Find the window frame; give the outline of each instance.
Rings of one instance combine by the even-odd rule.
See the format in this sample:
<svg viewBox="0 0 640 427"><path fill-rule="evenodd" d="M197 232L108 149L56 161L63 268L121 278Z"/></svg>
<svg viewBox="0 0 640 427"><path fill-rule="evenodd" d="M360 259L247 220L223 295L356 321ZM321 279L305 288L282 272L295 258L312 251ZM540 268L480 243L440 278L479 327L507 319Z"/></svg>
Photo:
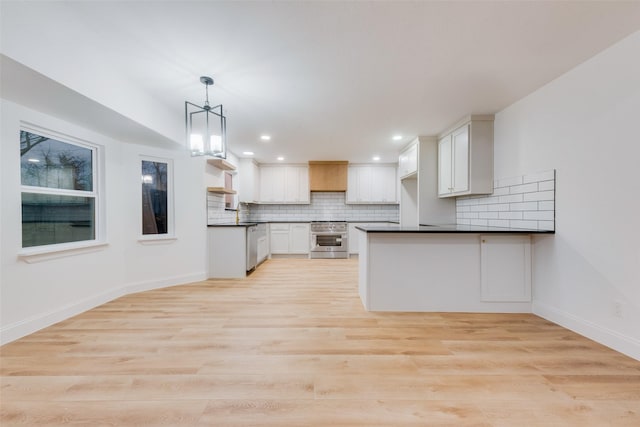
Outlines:
<svg viewBox="0 0 640 427"><path fill-rule="evenodd" d="M104 147L99 144L77 137L41 127L30 123L21 122L18 131L18 139L21 132L27 132L91 150L92 168L92 190L75 190L23 185L21 171L20 176L19 195L22 200L23 193L82 197L91 197L94 201L94 228L95 234L93 239L80 241L57 243L26 247L22 247L22 230L20 234L20 249L17 256L28 262L35 262L43 260L92 251L108 244L106 240L106 231L104 191ZM20 216L20 226L22 229L22 216ZM21 161L21 155L17 161Z"/></svg>
<svg viewBox="0 0 640 427"><path fill-rule="evenodd" d="M165 243L170 243L177 240L175 229L175 214L174 191L174 168L173 159L163 157L144 155L138 156L137 169L140 185L137 193L138 219L139 217L138 234L138 242L142 244ZM142 161L162 163L167 164L167 233L159 234L143 234L143 211L142 202L143 198L142 175Z"/></svg>

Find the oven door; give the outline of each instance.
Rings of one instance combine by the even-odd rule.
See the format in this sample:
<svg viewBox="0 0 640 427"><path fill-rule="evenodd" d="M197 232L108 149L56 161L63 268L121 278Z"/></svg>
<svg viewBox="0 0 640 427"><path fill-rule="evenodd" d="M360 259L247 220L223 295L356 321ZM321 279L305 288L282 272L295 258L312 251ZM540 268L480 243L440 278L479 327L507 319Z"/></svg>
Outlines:
<svg viewBox="0 0 640 427"><path fill-rule="evenodd" d="M347 252L348 249L347 244L347 235L342 233L322 232L312 232L311 252Z"/></svg>

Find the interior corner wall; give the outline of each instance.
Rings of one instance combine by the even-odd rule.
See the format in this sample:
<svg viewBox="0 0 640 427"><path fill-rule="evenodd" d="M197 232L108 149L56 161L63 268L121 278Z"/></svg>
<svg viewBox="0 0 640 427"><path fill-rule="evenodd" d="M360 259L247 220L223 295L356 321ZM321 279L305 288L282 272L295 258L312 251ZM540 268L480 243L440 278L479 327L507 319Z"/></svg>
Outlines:
<svg viewBox="0 0 640 427"><path fill-rule="evenodd" d="M1 103L2 117L0 152L0 207L0 342L6 343L128 293L206 279L206 191L202 184L202 171L186 151L159 149L145 145L125 144L94 132L3 99ZM26 121L53 131L89 141L104 147L105 162L106 218L106 237L108 245L97 250L28 264L16 256L21 249L21 215L19 133L20 121ZM170 160L173 164L176 240L144 244L139 241L141 233L141 155Z"/></svg>
<svg viewBox="0 0 640 427"><path fill-rule="evenodd" d="M640 194L638 122L640 110L640 32L636 32L496 115L495 126L495 176L514 176L556 168L556 235L535 237L533 248L533 271L534 313L635 358L640 360L640 231L637 224L640 211Z"/></svg>

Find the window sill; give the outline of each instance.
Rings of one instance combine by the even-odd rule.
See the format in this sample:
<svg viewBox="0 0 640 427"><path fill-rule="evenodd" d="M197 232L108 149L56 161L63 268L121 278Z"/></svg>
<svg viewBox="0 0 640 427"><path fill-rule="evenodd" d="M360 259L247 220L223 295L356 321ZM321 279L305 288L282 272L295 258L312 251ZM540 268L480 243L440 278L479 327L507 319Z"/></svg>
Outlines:
<svg viewBox="0 0 640 427"><path fill-rule="evenodd" d="M138 238L138 243L145 245L171 244L177 240L177 237L174 235L145 235L147 236L142 236Z"/></svg>
<svg viewBox="0 0 640 427"><path fill-rule="evenodd" d="M34 263L72 256L104 250L109 243L102 241L101 242L79 243L53 245L46 247L26 248L18 253L18 258L28 263Z"/></svg>

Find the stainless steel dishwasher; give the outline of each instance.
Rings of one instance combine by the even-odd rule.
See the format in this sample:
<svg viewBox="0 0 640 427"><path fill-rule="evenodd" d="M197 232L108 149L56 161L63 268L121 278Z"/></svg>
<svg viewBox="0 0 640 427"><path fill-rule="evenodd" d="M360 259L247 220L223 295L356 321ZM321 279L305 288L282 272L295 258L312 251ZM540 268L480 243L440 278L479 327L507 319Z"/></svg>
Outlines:
<svg viewBox="0 0 640 427"><path fill-rule="evenodd" d="M266 224L255 224L247 227L246 233L247 243L247 255L246 270L249 271L253 270L262 259L259 259L260 252L258 247L262 238L266 238L267 231Z"/></svg>
<svg viewBox="0 0 640 427"><path fill-rule="evenodd" d="M257 225L253 225L246 228L247 247L246 270L251 271L256 267L257 263L257 258L258 234L258 229Z"/></svg>

